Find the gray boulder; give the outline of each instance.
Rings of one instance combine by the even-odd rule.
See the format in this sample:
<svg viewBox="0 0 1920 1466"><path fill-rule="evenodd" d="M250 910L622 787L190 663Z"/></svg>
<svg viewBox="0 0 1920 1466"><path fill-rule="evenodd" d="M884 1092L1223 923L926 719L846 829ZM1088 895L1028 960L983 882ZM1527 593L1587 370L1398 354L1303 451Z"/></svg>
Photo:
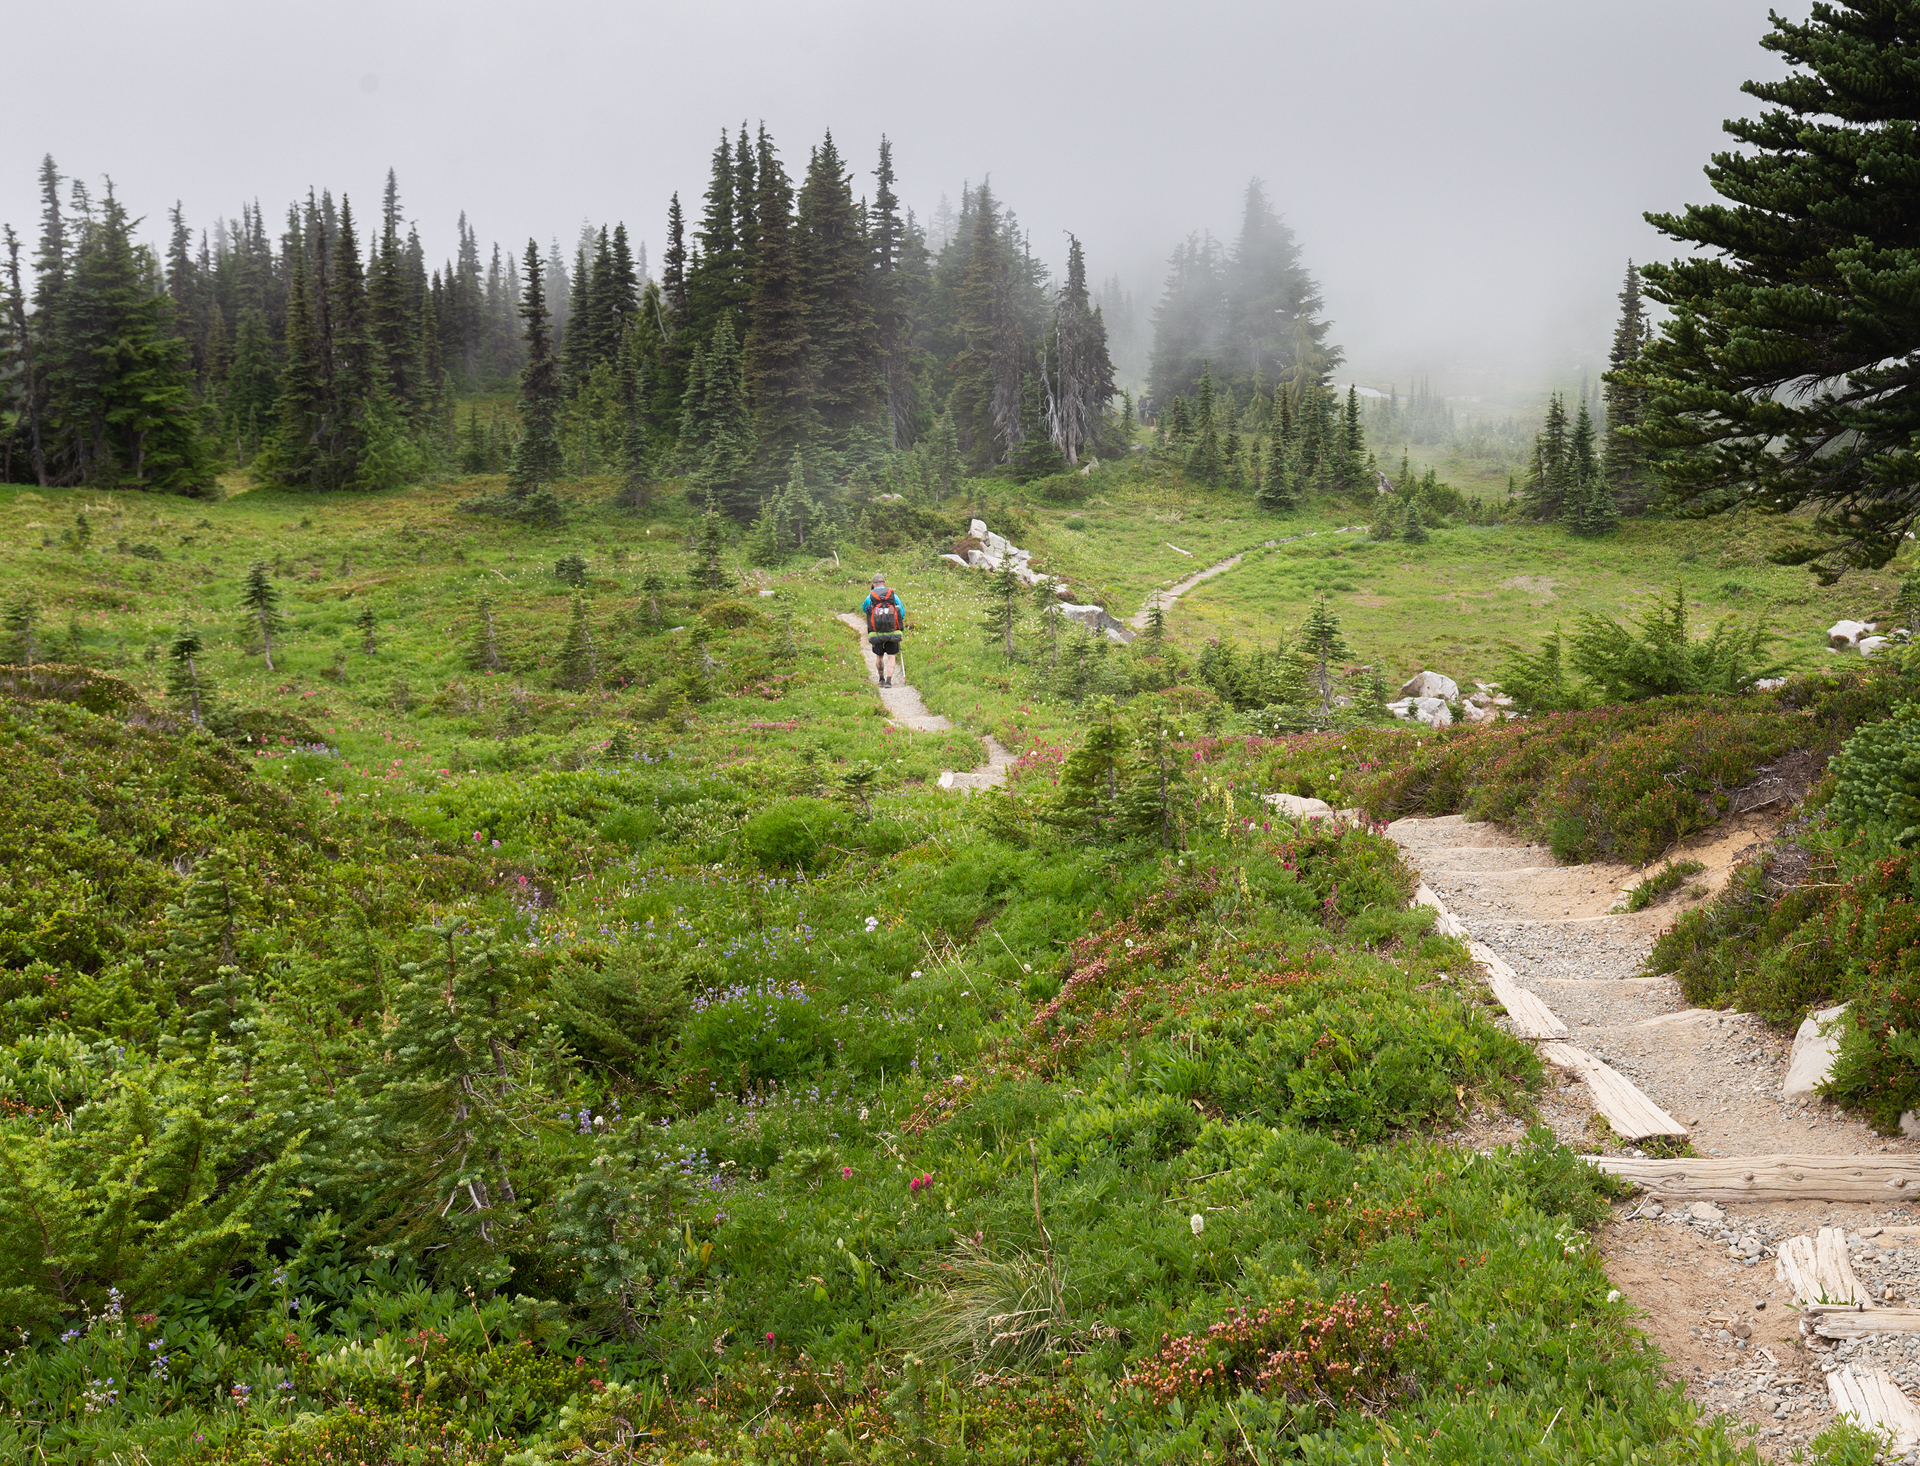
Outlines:
<svg viewBox="0 0 1920 1466"><path fill-rule="evenodd" d="M1429 670L1424 670L1403 684L1399 691L1401 698L1438 698L1456 701L1459 697L1459 687L1453 679Z"/></svg>
<svg viewBox="0 0 1920 1466"><path fill-rule="evenodd" d="M1849 620L1842 620L1835 623L1827 632L1827 644L1831 650L1851 650L1857 647L1861 637L1876 629L1875 624Z"/></svg>

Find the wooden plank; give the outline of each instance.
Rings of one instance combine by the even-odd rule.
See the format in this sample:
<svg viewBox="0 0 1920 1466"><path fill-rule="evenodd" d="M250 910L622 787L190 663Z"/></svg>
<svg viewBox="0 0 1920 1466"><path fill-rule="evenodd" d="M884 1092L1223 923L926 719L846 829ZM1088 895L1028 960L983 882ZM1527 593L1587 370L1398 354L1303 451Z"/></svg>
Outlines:
<svg viewBox="0 0 1920 1466"><path fill-rule="evenodd" d="M1531 1039L1563 1039L1569 1036L1569 1028L1538 996L1520 985L1513 970L1489 948L1478 942L1469 942L1470 955L1487 971L1489 984L1498 1002L1506 1009L1518 1036Z"/></svg>
<svg viewBox="0 0 1920 1466"><path fill-rule="evenodd" d="M1447 911L1442 900L1422 881L1417 887L1411 905L1432 907L1438 914L1433 930L1442 935L1466 940L1468 933L1464 922Z"/></svg>
<svg viewBox="0 0 1920 1466"><path fill-rule="evenodd" d="M1648 1028L1681 1024L1720 1018L1724 1016L1716 1010L1691 1008L1684 1010L1659 1016L1639 1022L1635 1026L1641 1028Z"/></svg>
<svg viewBox="0 0 1920 1466"><path fill-rule="evenodd" d="M1616 1135L1631 1141L1667 1136L1684 1138L1690 1132L1643 1094L1632 1082L1599 1059L1564 1041L1552 1041L1539 1044L1542 1059L1580 1075L1587 1083L1597 1110L1605 1117ZM1610 1157L1595 1160L1614 1160Z"/></svg>
<svg viewBox="0 0 1920 1466"><path fill-rule="evenodd" d="M1804 1305L1865 1306L1871 1301L1851 1269L1844 1228L1821 1228L1816 1238L1803 1234L1788 1239L1779 1249L1775 1277L1789 1285L1797 1301Z"/></svg>
<svg viewBox="0 0 1920 1466"><path fill-rule="evenodd" d="M1851 1306L1802 1305L1803 1332L1817 1334L1823 1338L1837 1340L1866 1337L1877 1333L1920 1333L1920 1308L1881 1308L1858 1305Z"/></svg>
<svg viewBox="0 0 1920 1466"><path fill-rule="evenodd" d="M1920 1195L1920 1157L1892 1155L1848 1156L1786 1153L1724 1159L1690 1157L1662 1160L1609 1156L1591 1157L1593 1163L1663 1197L1716 1201L1767 1202L1799 1200L1846 1200L1889 1201ZM1549 1057L1550 1044L1541 1046L1542 1057Z"/></svg>
<svg viewBox="0 0 1920 1466"><path fill-rule="evenodd" d="M1887 1429L1894 1435L1895 1450L1907 1450L1920 1443L1920 1411L1907 1399L1889 1374L1883 1371L1856 1370L1848 1366L1827 1375L1828 1390L1836 1411L1851 1416L1863 1427L1872 1431Z"/></svg>

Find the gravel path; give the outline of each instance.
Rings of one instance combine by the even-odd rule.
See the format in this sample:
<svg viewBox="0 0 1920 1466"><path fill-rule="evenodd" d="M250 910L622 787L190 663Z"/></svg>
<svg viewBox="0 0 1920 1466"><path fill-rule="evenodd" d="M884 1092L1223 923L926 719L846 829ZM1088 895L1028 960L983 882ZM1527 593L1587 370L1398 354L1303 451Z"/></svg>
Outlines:
<svg viewBox="0 0 1920 1466"><path fill-rule="evenodd" d="M1494 825L1450 817L1398 820L1388 831L1442 902L1569 1025L1571 1041L1630 1078L1651 1100L1686 1125L1696 1155L1917 1153L1914 1141L1883 1137L1822 1101L1787 1104L1781 1096L1791 1041L1751 1016L1690 1008L1673 979L1643 977L1641 967L1655 937L1681 913L1719 891L1737 860L1770 835L1778 815L1756 814L1727 822L1673 852L1707 866L1688 888L1637 914L1613 914L1627 889L1650 873L1622 865L1561 866L1549 851ZM1827 1226L1846 1227L1858 1277L1880 1303L1920 1293L1920 1238L1880 1231L1920 1222L1909 1206L1819 1203L1664 1206L1641 1196L1620 1205L1599 1243L1612 1282L1641 1310L1641 1323L1702 1407L1748 1423L1764 1456L1783 1460L1831 1421L1825 1373L1845 1365L1885 1369L1920 1395L1920 1335L1881 1335L1854 1345L1802 1340L1787 1285L1776 1280L1774 1258L1780 1241ZM1585 1083L1551 1071L1538 1113L1563 1141L1589 1151L1601 1148ZM1523 1127L1519 1117L1480 1113L1459 1139L1483 1145L1514 1140Z"/></svg>
<svg viewBox="0 0 1920 1466"><path fill-rule="evenodd" d="M864 619L854 613L842 613L836 618L855 632L870 681L893 722L916 731L950 731L954 726L946 716L930 713L917 690L906 681L903 659L897 659L898 674L890 686L880 686L878 661L868 644ZM965 791L1003 784L1015 755L990 735L983 736L987 760L970 770L944 772L939 779L940 787Z"/></svg>

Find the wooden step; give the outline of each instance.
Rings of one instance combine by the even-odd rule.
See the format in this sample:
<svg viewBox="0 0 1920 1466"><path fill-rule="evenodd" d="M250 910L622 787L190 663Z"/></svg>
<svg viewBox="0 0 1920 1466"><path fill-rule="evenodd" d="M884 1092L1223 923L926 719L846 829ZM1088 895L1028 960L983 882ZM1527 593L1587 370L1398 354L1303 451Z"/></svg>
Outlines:
<svg viewBox="0 0 1920 1466"><path fill-rule="evenodd" d="M1856 1339L1879 1333L1920 1333L1920 1308L1885 1308L1862 1305L1832 1305L1808 1304L1801 1307L1802 1333L1833 1340Z"/></svg>
<svg viewBox="0 0 1920 1466"><path fill-rule="evenodd" d="M1489 984L1496 998L1506 1010L1518 1036L1531 1039L1566 1039L1570 1033L1568 1027L1536 994L1521 986L1514 971L1491 949L1478 942L1469 942L1469 953L1487 971Z"/></svg>
<svg viewBox="0 0 1920 1466"><path fill-rule="evenodd" d="M1860 1307L1869 1301L1851 1268L1844 1228L1822 1227L1816 1236L1800 1235L1788 1239L1780 1246L1775 1276L1792 1289L1795 1299L1803 1305L1818 1304L1827 1306Z"/></svg>
<svg viewBox="0 0 1920 1466"><path fill-rule="evenodd" d="M1874 1432L1884 1429L1893 1433L1895 1450L1905 1451L1920 1443L1920 1412L1885 1371L1856 1370L1847 1366L1827 1375L1827 1384L1836 1412L1850 1416L1866 1430Z"/></svg>
<svg viewBox="0 0 1920 1466"><path fill-rule="evenodd" d="M1857 1201L1890 1201L1920 1195L1920 1156L1852 1156L1787 1153L1735 1158L1703 1158L1647 1159L1616 1156L1590 1156L1591 1162L1664 1199L1693 1199L1720 1202L1768 1202L1802 1200Z"/></svg>
<svg viewBox="0 0 1920 1466"><path fill-rule="evenodd" d="M1580 1075L1588 1085L1596 1108L1622 1140L1637 1141L1666 1137L1685 1138L1689 1132L1627 1079L1602 1061L1565 1041L1550 1041L1539 1044L1541 1059ZM1613 1161L1614 1157L1599 1157L1595 1160Z"/></svg>

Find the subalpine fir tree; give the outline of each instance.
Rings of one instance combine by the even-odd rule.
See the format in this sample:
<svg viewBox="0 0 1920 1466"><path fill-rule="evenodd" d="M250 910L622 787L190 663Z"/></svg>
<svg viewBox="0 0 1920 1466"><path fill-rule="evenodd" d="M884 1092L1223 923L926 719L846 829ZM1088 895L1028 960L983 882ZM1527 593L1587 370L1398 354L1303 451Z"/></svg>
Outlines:
<svg viewBox="0 0 1920 1466"><path fill-rule="evenodd" d="M1285 512L1297 506L1300 498L1300 471L1297 450L1293 444L1273 437L1269 441L1263 481L1256 493L1256 505L1265 512L1275 513Z"/></svg>
<svg viewBox="0 0 1920 1466"><path fill-rule="evenodd" d="M562 459L557 427L562 401L559 365L554 353L544 283L545 265L536 243L530 239L525 250L525 274L520 315L525 324L526 363L520 375L519 390L521 437L514 449L507 477L513 496L525 500L538 488L549 485L561 474Z"/></svg>
<svg viewBox="0 0 1920 1466"><path fill-rule="evenodd" d="M742 373L746 399L753 404L752 435L772 476L795 449L804 446L812 431L807 302L793 219L792 187L764 126L758 133L756 162L758 247L755 261L751 321L744 347Z"/></svg>
<svg viewBox="0 0 1920 1466"><path fill-rule="evenodd" d="M1649 335L1638 270L1630 260L1619 297L1621 311L1609 355L1609 369L1603 378L1605 397L1605 439L1603 471L1614 505L1624 508L1642 508L1646 498L1646 452L1637 435L1642 419L1645 393L1639 378L1640 357Z"/></svg>
<svg viewBox="0 0 1920 1466"><path fill-rule="evenodd" d="M1642 440L1658 457L1658 473L1670 502L1687 513L1714 513L1757 504L1780 514L1809 506L1817 517L1790 557L1830 580L1848 566L1879 567L1900 550L1919 513L1920 394L1911 380L1920 327L1913 308L1916 210L1914 69L1920 46L1911 2L1816 5L1805 22L1779 17L1761 44L1787 62L1788 76L1742 88L1765 106L1759 119L1726 123L1738 146L1717 155L1705 171L1724 201L1648 218L1657 229L1688 246L1688 258L1643 268L1647 296L1670 310L1634 375L1646 392Z"/></svg>
<svg viewBox="0 0 1920 1466"><path fill-rule="evenodd" d="M468 664L476 670L499 671L501 666L493 607L489 596L483 595L478 598L474 638L468 653Z"/></svg>
<svg viewBox="0 0 1920 1466"><path fill-rule="evenodd" d="M725 541L719 508L711 493L696 533L693 558L687 573L688 586L695 592L716 592L725 590L732 582L724 564Z"/></svg>
<svg viewBox="0 0 1920 1466"><path fill-rule="evenodd" d="M1568 484L1562 518L1569 529L1581 535L1602 535L1617 528L1620 516L1611 485L1595 455L1593 423L1586 403L1581 402L1568 442L1567 465Z"/></svg>
<svg viewBox="0 0 1920 1466"><path fill-rule="evenodd" d="M272 580L270 567L264 561L256 561L251 564L242 586L241 604L245 610L249 627L259 638L267 671L275 671L272 641L274 634L282 628L284 620L279 611L280 595Z"/></svg>
<svg viewBox="0 0 1920 1466"><path fill-rule="evenodd" d="M1105 328L1099 310L1090 304L1083 250L1077 237L1070 235L1067 277L1058 297L1042 363L1047 402L1047 427L1051 440L1070 466L1078 466L1081 453L1097 442L1115 390Z"/></svg>
<svg viewBox="0 0 1920 1466"><path fill-rule="evenodd" d="M7 638L5 657L13 665L30 666L41 661L41 644L38 636L39 614L36 598L25 592L16 592L7 602L4 617L4 628Z"/></svg>
<svg viewBox="0 0 1920 1466"><path fill-rule="evenodd" d="M433 1247L440 1276L487 1285L508 1276L503 1252L520 1240L524 1216L512 1160L524 1153L516 1138L549 1124L555 1101L537 1088L532 1064L521 1055L539 1030L540 1013L530 1000L531 988L512 946L484 930L468 934L457 920L435 930L444 950L436 960L404 966L390 1037L393 1113L403 1118L406 1134L396 1137L393 1188L403 1200L397 1241L404 1247Z"/></svg>
<svg viewBox="0 0 1920 1466"><path fill-rule="evenodd" d="M1211 485L1220 481L1224 465L1215 410L1215 394L1210 365L1205 363L1196 393L1191 432L1192 444L1187 456L1186 469L1200 483Z"/></svg>
<svg viewBox="0 0 1920 1466"><path fill-rule="evenodd" d="M662 623L662 597L667 589L667 584L650 554L644 559L640 588L645 609L645 625L647 630L657 631Z"/></svg>
<svg viewBox="0 0 1920 1466"><path fill-rule="evenodd" d="M853 196L848 172L829 131L814 151L797 202L797 234L809 351L812 418L832 448L843 451L856 428L876 429L880 421L881 362L869 281L871 261L863 210Z"/></svg>
<svg viewBox="0 0 1920 1466"><path fill-rule="evenodd" d="M168 649L168 691L195 725L202 724L212 708L214 691L213 682L204 661L205 645L199 633L191 627L183 627L174 636Z"/></svg>
<svg viewBox="0 0 1920 1466"><path fill-rule="evenodd" d="M1555 393L1550 395L1542 430L1536 437L1523 491L1523 508L1529 517L1539 520L1559 519L1564 507L1569 475L1568 454L1568 422L1561 394Z"/></svg>
<svg viewBox="0 0 1920 1466"><path fill-rule="evenodd" d="M1171 851L1185 848L1185 809L1192 805L1180 744L1186 733L1169 719L1164 703L1150 698L1147 712L1138 720L1132 732L1128 776L1119 799L1116 824L1128 836L1150 840Z"/></svg>
<svg viewBox="0 0 1920 1466"><path fill-rule="evenodd" d="M1002 651L1006 661L1011 665L1017 658L1015 631L1018 624L1022 584L1015 572L1011 557L1003 557L1000 565L989 574L982 624L988 644Z"/></svg>
<svg viewBox="0 0 1920 1466"><path fill-rule="evenodd" d="M1243 446L1238 427L1238 420L1235 416L1228 419L1221 446L1226 485L1231 491L1240 492L1246 488L1246 473L1242 453Z"/></svg>
<svg viewBox="0 0 1920 1466"><path fill-rule="evenodd" d="M1407 544L1422 544L1427 542L1429 537L1417 498L1406 500L1404 517L1401 529L1401 537Z"/></svg>
<svg viewBox="0 0 1920 1466"><path fill-rule="evenodd" d="M559 655L559 685L570 690L580 690L594 686L598 680L597 652L588 618L585 597L576 592L572 600L568 630Z"/></svg>
<svg viewBox="0 0 1920 1466"><path fill-rule="evenodd" d="M1074 833L1099 838L1118 815L1120 797L1128 769L1128 735L1111 699L1102 698L1093 706L1086 736L1062 764L1059 793L1052 809L1043 818Z"/></svg>
<svg viewBox="0 0 1920 1466"><path fill-rule="evenodd" d="M1337 666L1353 655L1352 649L1346 641L1337 615L1328 604L1324 596L1319 596L1295 636L1294 647L1307 661L1312 694L1319 703L1322 715L1330 713L1338 685Z"/></svg>
<svg viewBox="0 0 1920 1466"><path fill-rule="evenodd" d="M214 478L201 433L188 346L177 334L174 308L162 289L151 253L133 244L132 225L110 184L94 215L81 227L50 323L57 343L50 380L56 455L66 463L65 481L104 486L135 486L196 496L210 489Z"/></svg>

